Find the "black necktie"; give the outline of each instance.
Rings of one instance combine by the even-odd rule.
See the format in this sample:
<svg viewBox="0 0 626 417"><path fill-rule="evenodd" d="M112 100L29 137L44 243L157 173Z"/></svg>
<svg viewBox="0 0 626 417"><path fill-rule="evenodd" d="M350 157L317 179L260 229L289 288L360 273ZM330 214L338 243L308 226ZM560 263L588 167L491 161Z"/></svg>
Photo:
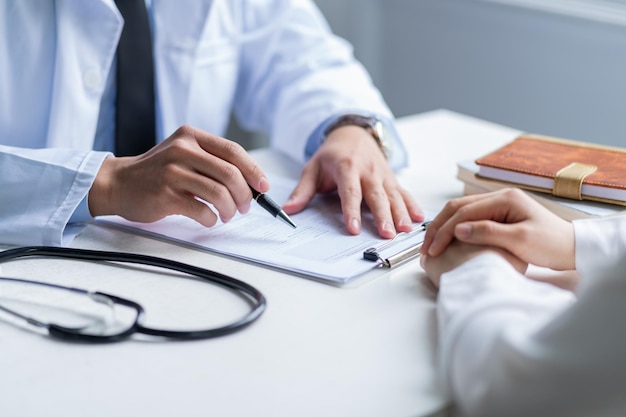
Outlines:
<svg viewBox="0 0 626 417"><path fill-rule="evenodd" d="M125 21L117 51L117 88L116 111L116 156L139 155L154 146L156 138L155 127L154 82L151 34L145 0L115 0L117 6Z"/></svg>

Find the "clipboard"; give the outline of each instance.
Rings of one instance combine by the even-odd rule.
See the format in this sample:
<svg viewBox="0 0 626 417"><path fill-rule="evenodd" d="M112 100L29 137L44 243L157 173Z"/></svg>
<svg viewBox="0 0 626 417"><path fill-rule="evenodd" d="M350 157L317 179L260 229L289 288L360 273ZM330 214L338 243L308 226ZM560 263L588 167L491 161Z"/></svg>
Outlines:
<svg viewBox="0 0 626 417"><path fill-rule="evenodd" d="M98 223L117 227L240 260L335 285L345 285L370 272L383 270L415 258L419 250L416 246L422 243L425 227L416 224L411 233L400 233L392 240L380 238L374 227L364 227L359 235L351 235L345 232L339 199L333 195L318 195L309 204L306 210L291 216L298 226L295 230L271 218L265 210L254 203L246 215L238 214L227 223L218 224L210 228L203 227L194 221L179 215L170 216L153 223L138 223L129 221L117 216L105 216L97 218ZM296 181L273 175L271 195L276 202L286 201ZM363 258L363 252L372 247L380 250L375 252L381 256L377 263ZM363 213L365 224L374 224L371 214Z"/></svg>
<svg viewBox="0 0 626 417"><path fill-rule="evenodd" d="M430 223L430 219L422 223L419 227L408 233L399 233L392 239L376 247L368 247L363 253L363 259L374 262L380 262L381 266L389 269L419 257L421 248L423 243L423 238L416 243L398 252L390 254L385 254L385 250L391 247L398 238L404 238L419 234L425 231Z"/></svg>

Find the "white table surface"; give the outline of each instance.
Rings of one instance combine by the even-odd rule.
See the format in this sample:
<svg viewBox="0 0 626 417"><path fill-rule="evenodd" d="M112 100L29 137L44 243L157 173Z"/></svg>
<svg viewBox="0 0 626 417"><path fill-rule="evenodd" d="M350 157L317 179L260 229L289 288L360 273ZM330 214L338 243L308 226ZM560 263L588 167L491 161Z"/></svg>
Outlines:
<svg viewBox="0 0 626 417"><path fill-rule="evenodd" d="M192 342L153 342L137 339L109 345L87 345L62 343L0 321L0 416L317 416L426 416L440 413L448 405L437 382L435 295L425 281L417 261L348 288L339 288L182 246L92 224L72 243L73 247L144 253L176 259L232 275L259 288L268 299L268 309L259 321L240 333L217 339ZM218 321L235 317L245 307L235 298L199 282L122 267L101 266L87 263L43 259L7 263L1 266L4 276L36 278L110 292L145 302L149 317L161 323L176 322L181 316L203 316L205 308ZM451 198L462 194L462 185L455 177L457 160L475 158L514 138L518 131L444 110L440 110L400 119L399 128L410 154L410 168L400 173L400 179L425 209L436 210ZM283 159L262 150L253 153L268 171L296 174L300 170L291 163L275 164Z"/></svg>

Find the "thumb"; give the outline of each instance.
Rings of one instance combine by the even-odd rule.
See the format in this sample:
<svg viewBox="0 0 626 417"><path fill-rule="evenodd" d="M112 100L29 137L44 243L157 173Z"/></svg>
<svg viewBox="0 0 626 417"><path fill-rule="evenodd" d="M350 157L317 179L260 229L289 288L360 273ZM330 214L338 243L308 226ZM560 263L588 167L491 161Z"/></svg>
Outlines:
<svg viewBox="0 0 626 417"><path fill-rule="evenodd" d="M317 189L316 185L317 177L317 169L313 168L314 169L307 169L303 170L301 177L298 183L285 204L283 204L283 210L288 214L294 214L303 210L316 194Z"/></svg>
<svg viewBox="0 0 626 417"><path fill-rule="evenodd" d="M497 247L505 249L513 253L519 242L519 233L514 224L505 224L486 220L481 221L458 223L454 230L454 234L455 238L462 242L480 245L484 245Z"/></svg>

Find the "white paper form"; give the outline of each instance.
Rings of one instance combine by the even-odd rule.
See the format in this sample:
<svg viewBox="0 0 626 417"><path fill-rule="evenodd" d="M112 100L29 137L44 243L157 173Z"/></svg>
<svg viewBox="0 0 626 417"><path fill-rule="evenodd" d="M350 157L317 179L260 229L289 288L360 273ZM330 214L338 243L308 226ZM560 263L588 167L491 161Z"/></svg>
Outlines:
<svg viewBox="0 0 626 417"><path fill-rule="evenodd" d="M105 216L97 220L139 230L145 233L167 238L210 251L304 275L343 284L379 266L379 263L363 260L363 251L370 247L377 247L389 240L379 238L369 213L364 213L362 233L354 237L346 231L338 197L334 195L316 197L303 212L290 216L297 225L296 230L276 219L252 201L251 210L245 215L237 214L231 221L207 228L183 216L170 216L155 223L141 223L131 222L116 216ZM267 194L280 205L286 200L297 183L293 180L280 177L271 177L271 189ZM389 255L420 243L423 239L423 232L407 236L399 235L384 252Z"/></svg>

